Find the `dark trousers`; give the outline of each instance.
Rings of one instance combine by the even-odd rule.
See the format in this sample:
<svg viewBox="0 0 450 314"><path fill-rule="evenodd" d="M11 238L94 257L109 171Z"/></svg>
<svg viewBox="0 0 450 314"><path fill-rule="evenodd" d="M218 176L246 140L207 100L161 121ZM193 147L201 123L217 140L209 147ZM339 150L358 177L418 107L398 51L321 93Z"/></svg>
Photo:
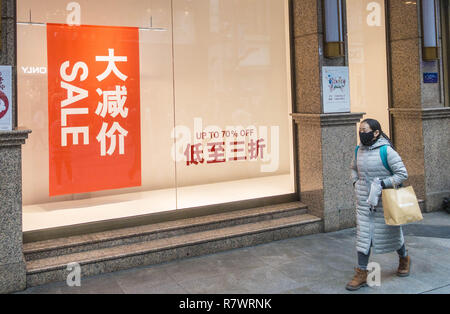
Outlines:
<svg viewBox="0 0 450 314"><path fill-rule="evenodd" d="M363 270L367 270L367 266L368 266L371 249L369 249L369 251L367 255L364 254L360 252L358 252L358 267ZM406 250L405 243L397 252L400 257L405 257L408 255Z"/></svg>

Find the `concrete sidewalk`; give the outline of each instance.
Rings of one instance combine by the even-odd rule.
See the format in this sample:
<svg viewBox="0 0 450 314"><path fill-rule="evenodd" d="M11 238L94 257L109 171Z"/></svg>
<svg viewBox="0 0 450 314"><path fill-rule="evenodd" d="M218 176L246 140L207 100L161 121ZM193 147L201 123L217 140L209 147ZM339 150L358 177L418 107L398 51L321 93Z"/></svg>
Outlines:
<svg viewBox="0 0 450 314"><path fill-rule="evenodd" d="M146 267L139 268L83 279L80 287L70 288L63 282L29 289L21 293L102 293L193 294L306 294L328 293L339 294L343 293L364 294L405 293L413 294L424 293L450 294L450 215L444 212L424 214L424 221L404 227L407 248L412 259L412 271L410 277L400 278L395 275L398 264L398 257L396 253L372 256L371 261L381 264L381 287L363 288L356 292L345 291L345 284L352 278L357 259L355 245L356 229L350 229L333 233L312 235L252 247Z"/></svg>

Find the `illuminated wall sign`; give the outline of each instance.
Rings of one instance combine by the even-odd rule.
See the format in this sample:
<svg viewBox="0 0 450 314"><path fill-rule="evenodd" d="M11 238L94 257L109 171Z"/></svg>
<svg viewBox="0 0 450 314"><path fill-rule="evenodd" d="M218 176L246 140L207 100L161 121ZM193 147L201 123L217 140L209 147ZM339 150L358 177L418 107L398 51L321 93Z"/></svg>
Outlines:
<svg viewBox="0 0 450 314"><path fill-rule="evenodd" d="M47 24L49 119L50 196L141 186L140 89L139 50L139 33L137 28L86 26L71 26L60 24Z"/></svg>
<svg viewBox="0 0 450 314"><path fill-rule="evenodd" d="M349 77L349 67L323 67L322 76L323 101L324 107L324 113L335 113L350 112L350 100Z"/></svg>
<svg viewBox="0 0 450 314"><path fill-rule="evenodd" d="M12 66L0 66L0 131L11 131L12 129L12 70Z"/></svg>

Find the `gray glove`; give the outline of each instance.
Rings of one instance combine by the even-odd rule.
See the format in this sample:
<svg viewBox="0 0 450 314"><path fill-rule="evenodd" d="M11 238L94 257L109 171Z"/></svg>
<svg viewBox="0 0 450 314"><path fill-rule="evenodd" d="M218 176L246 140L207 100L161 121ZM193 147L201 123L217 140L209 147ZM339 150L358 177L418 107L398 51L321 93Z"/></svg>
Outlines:
<svg viewBox="0 0 450 314"><path fill-rule="evenodd" d="M379 197L381 196L382 192L382 188L381 181L379 178L375 178L372 182L371 184L369 196L367 202L367 203L371 205L371 208L375 208L376 207L379 201Z"/></svg>

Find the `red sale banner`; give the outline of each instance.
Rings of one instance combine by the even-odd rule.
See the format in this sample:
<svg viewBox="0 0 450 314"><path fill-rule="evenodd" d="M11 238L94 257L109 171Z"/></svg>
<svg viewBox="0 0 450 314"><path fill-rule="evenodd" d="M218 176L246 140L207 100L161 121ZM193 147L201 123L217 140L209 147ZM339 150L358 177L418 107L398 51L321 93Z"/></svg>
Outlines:
<svg viewBox="0 0 450 314"><path fill-rule="evenodd" d="M139 48L139 32L137 28L91 26L72 26L56 24L47 24L49 119L49 134L50 196L90 192L138 186L141 185L140 93Z"/></svg>

